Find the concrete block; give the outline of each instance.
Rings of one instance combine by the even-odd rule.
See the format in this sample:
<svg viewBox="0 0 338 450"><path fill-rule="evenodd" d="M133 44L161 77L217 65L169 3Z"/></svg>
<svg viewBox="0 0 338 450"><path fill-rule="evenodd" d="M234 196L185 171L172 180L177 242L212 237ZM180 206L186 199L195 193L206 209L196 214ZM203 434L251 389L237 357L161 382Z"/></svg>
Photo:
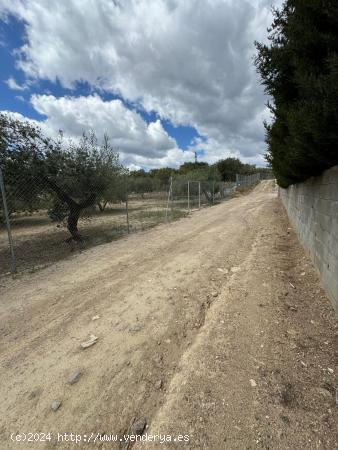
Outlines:
<svg viewBox="0 0 338 450"><path fill-rule="evenodd" d="M318 212L329 215L331 214L331 210L332 202L329 200L328 200L320 198L316 199L314 203L314 207Z"/></svg>
<svg viewBox="0 0 338 450"><path fill-rule="evenodd" d="M289 216L290 222L297 232L300 241L313 261L320 273L323 285L338 314L338 166L335 166L318 177L313 177L303 183L296 184L291 186L287 189L280 189L280 197Z"/></svg>

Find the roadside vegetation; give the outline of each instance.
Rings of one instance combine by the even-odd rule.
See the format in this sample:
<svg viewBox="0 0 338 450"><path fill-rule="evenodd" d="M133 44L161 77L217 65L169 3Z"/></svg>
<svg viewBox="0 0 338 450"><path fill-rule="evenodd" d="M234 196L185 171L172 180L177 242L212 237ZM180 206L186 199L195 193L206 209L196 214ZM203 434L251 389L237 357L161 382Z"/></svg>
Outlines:
<svg viewBox="0 0 338 450"><path fill-rule="evenodd" d="M266 92L273 99L268 105L273 118L271 123L266 123L266 140L268 145L267 160L272 167L280 186L285 187L321 173L326 169L338 164L338 128L338 8L336 2L321 0L286 0L280 10L274 10L274 20L269 31L269 44L256 43L258 54L255 62Z"/></svg>

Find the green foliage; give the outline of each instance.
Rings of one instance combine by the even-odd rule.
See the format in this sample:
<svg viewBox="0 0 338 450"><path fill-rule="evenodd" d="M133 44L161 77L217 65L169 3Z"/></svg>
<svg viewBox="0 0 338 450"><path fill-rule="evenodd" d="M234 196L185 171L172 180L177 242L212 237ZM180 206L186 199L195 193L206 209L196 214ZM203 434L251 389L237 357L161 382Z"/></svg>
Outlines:
<svg viewBox="0 0 338 450"><path fill-rule="evenodd" d="M204 169L208 169L209 166L208 163L204 162L185 162L185 163L181 165L178 171L179 174L184 174L191 173L196 171L200 171Z"/></svg>
<svg viewBox="0 0 338 450"><path fill-rule="evenodd" d="M251 174L261 170L256 168L256 166L242 163L238 158L227 158L219 161L215 165L221 176L222 181L236 181L236 174Z"/></svg>
<svg viewBox="0 0 338 450"><path fill-rule="evenodd" d="M5 114L0 114L0 164L5 176L8 205L10 212L18 210L23 211L32 211L44 206L46 202L50 201L50 193L43 190L41 186L41 174L45 174L45 169L42 163L46 149L51 145L51 141L43 136L39 127L30 122L23 122Z"/></svg>
<svg viewBox="0 0 338 450"><path fill-rule="evenodd" d="M171 176L174 176L178 171L172 168L167 167L165 168L153 169L148 172L146 172L142 169L135 171L130 171L128 179L128 192L138 193L142 195L151 192L167 190L169 182Z"/></svg>
<svg viewBox="0 0 338 450"><path fill-rule="evenodd" d="M129 173L133 178L146 177L149 175L145 170L141 169L137 170L131 171Z"/></svg>
<svg viewBox="0 0 338 450"><path fill-rule="evenodd" d="M273 99L273 104L269 106L273 116L272 124L266 124L268 149L266 159L271 164L279 184L284 187L312 176L320 174L323 170L338 164L338 131L337 127L338 119L338 4L334 0L287 0L280 10L274 10L274 20L269 33L269 45L257 43L258 55L255 62L266 91Z"/></svg>
<svg viewBox="0 0 338 450"><path fill-rule="evenodd" d="M128 178L128 192L133 193L137 193L142 195L146 193L157 191L161 190L161 183L159 179L151 177L149 174L144 176L134 176L132 172ZM166 189L167 185L163 188Z"/></svg>
<svg viewBox="0 0 338 450"><path fill-rule="evenodd" d="M175 181L175 194L179 196L185 195L187 188L187 181L197 181L206 182L203 184L209 192L214 189L217 194L219 183L213 185L209 183L220 181L236 181L236 174L250 174L258 172L265 172L270 173L272 169L258 169L255 165L245 164L236 158L227 158L210 165L206 162L186 162L177 169L168 168L153 169L147 173L143 170L131 171L128 180L128 191L142 194L150 192L167 190L171 175ZM192 184L190 189L197 189L196 185Z"/></svg>
<svg viewBox="0 0 338 450"><path fill-rule="evenodd" d="M186 180L197 181L220 181L221 179L221 175L219 171L218 170L217 166L209 166L208 164L195 167L191 170L186 172L183 172L183 174L181 174L181 178L185 178Z"/></svg>
<svg viewBox="0 0 338 450"><path fill-rule="evenodd" d="M125 190L122 184L124 168L119 164L118 155L110 144L107 135L100 144L94 133L84 134L78 142L64 141L61 133L56 141L45 137L38 126L33 123L20 121L7 114L0 114L0 163L5 175L5 182L10 213L17 211L31 211L35 209L47 209L50 217L54 220L64 220L67 216L67 225L73 239L81 240L81 236L78 232L77 225L81 211L88 207L93 207L96 202L102 210L108 202L120 200L124 197Z"/></svg>
<svg viewBox="0 0 338 450"><path fill-rule="evenodd" d="M94 133L90 131L89 135L84 133L79 142L74 142L70 141L66 142L61 138L46 152L44 162L48 179L54 182L72 198L80 203L94 193L97 202L111 202L117 200L120 194L119 184L117 179L121 174L123 169L119 162L118 155L112 147L107 136L104 136L102 144L99 143Z"/></svg>
<svg viewBox="0 0 338 450"><path fill-rule="evenodd" d="M170 177L176 174L177 172L178 171L172 168L166 167L167 168L152 169L149 173L150 177L159 179L161 184L164 185L168 184Z"/></svg>

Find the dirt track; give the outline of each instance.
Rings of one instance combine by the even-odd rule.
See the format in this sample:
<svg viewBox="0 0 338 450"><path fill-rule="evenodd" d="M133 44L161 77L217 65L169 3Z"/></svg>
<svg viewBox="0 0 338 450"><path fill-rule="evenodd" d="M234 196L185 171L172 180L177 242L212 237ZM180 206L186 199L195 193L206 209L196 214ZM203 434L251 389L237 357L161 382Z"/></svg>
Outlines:
<svg viewBox="0 0 338 450"><path fill-rule="evenodd" d="M249 194L193 214L189 218L86 251L46 269L17 279L2 281L0 314L1 332L1 355L0 448L118 448L110 443L56 443L56 432L71 432L89 436L91 432L105 434L132 432L130 425L136 418L147 421L146 433L179 434L190 435L189 443L172 443L169 448L212 449L338 448L337 422L338 416L334 398L338 372L337 319L319 284L313 267L302 251L288 223L271 182L264 182ZM10 432L53 432L52 442L32 445L10 442ZM96 344L84 350L79 346L91 333L99 338ZM82 374L78 382L71 385L66 381L78 369ZM50 408L54 399L63 402L56 412ZM148 444L144 448L168 448L165 444Z"/></svg>

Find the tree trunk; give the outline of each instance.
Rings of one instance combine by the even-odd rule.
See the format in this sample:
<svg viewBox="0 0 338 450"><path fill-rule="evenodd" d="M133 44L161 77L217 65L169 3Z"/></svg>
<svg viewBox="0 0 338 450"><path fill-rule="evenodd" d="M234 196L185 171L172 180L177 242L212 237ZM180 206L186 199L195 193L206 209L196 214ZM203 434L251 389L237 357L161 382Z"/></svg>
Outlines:
<svg viewBox="0 0 338 450"><path fill-rule="evenodd" d="M100 211L102 212L104 211L107 204L107 202L98 202L98 206Z"/></svg>
<svg viewBox="0 0 338 450"><path fill-rule="evenodd" d="M78 221L80 216L81 210L78 205L72 205L74 206L70 207L70 212L68 216L67 224L67 228L70 233L71 233L71 237L70 238L66 240L66 242L70 242L73 240L79 242L81 242L83 239L81 235L78 230Z"/></svg>
<svg viewBox="0 0 338 450"><path fill-rule="evenodd" d="M66 242L70 242L73 240L79 242L83 241L83 236L79 233L78 228L78 221L82 210L94 204L95 203L96 195L92 193L85 201L79 204L72 199L70 203L67 203L70 209L70 212L68 216L67 227L72 236Z"/></svg>
<svg viewBox="0 0 338 450"><path fill-rule="evenodd" d="M95 203L96 195L92 193L83 203L78 203L75 201L57 185L46 177L45 176L44 180L48 185L53 192L58 196L60 200L68 205L70 211L68 217L67 224L67 228L71 235L71 237L65 241L69 243L73 240L78 242L84 240L78 230L78 221L82 210L94 204Z"/></svg>
<svg viewBox="0 0 338 450"><path fill-rule="evenodd" d="M206 189L202 187L202 191L204 194L206 198L209 203L212 203L212 196Z"/></svg>

